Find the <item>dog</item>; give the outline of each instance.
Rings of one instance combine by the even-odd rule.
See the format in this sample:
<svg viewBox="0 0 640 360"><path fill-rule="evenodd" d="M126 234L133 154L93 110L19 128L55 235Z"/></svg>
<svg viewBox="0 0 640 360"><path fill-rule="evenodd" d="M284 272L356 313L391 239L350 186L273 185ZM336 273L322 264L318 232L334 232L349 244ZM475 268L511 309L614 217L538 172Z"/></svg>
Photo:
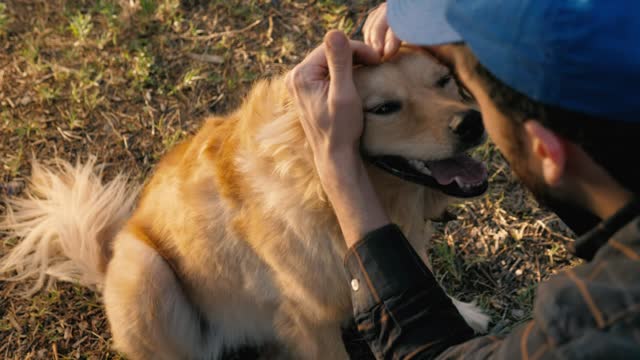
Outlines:
<svg viewBox="0 0 640 360"><path fill-rule="evenodd" d="M282 77L256 83L239 109L225 116L210 116L196 134L172 149L161 160L140 192L122 174L105 184L93 157L83 165L58 161L54 168L35 164L27 197L10 199L3 227L21 240L1 262L0 272L13 281L36 276L35 290L51 278L76 281L101 291L116 348L132 359L218 359L226 350L246 345L278 344L262 357L282 359L348 359L340 329L353 316L348 279L342 263L347 250L336 217L320 183L298 114ZM459 95L460 90L450 72L422 50L407 48L382 65L354 69L354 80L364 107L365 127L361 142L371 180L391 221L399 225L416 251L427 261L425 248L431 231L428 220L438 218L454 198L480 196L487 188L487 169L464 153L482 142L485 136L479 112ZM489 320L474 304L453 301L465 319L476 331L485 331Z"/></svg>

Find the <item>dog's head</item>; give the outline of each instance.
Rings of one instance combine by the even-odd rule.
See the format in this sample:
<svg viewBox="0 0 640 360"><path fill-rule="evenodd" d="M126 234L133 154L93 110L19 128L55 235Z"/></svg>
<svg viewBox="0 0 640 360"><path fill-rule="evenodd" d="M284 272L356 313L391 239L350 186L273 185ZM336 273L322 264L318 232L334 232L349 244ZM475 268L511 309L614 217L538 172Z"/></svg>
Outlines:
<svg viewBox="0 0 640 360"><path fill-rule="evenodd" d="M403 179L438 189L446 194L457 197L470 197L482 194L488 188L486 167L469 156L465 152L483 142L486 138L480 113L476 110L472 102L466 101L450 71L423 50L403 48L398 55L381 65L356 69L354 79L363 103L365 118L365 129L362 139L362 154L375 165Z"/></svg>

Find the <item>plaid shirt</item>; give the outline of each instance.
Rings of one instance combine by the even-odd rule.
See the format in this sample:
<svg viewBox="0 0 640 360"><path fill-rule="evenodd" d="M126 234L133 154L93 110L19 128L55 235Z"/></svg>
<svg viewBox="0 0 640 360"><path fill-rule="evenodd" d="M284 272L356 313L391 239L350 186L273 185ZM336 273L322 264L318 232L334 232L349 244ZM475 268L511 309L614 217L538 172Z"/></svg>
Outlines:
<svg viewBox="0 0 640 360"><path fill-rule="evenodd" d="M350 276L355 319L359 331L378 359L485 358L512 359L621 359L640 358L640 201L635 200L575 242L575 253L589 262L562 272L539 285L532 320L515 329L511 334L503 337L489 335L476 337L397 227L390 224L370 233L350 250L345 260L345 265Z"/></svg>

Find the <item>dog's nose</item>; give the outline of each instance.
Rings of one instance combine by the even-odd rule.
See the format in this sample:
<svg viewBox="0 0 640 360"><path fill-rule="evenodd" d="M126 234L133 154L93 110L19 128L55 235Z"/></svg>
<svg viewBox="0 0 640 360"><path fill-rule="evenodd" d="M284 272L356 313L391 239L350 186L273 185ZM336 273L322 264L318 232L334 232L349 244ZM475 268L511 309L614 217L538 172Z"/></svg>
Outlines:
<svg viewBox="0 0 640 360"><path fill-rule="evenodd" d="M454 120L450 124L450 128L454 134L458 136L463 143L476 143L482 140L484 136L484 127L482 121L482 117L480 112L475 110L471 110L454 117Z"/></svg>

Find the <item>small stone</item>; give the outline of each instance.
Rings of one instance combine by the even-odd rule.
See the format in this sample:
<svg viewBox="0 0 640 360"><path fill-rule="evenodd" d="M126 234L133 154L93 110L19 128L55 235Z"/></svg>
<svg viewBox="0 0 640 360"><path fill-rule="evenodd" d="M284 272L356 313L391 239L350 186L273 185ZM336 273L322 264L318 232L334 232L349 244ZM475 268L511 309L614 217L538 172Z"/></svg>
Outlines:
<svg viewBox="0 0 640 360"><path fill-rule="evenodd" d="M28 105L33 100L27 95L23 96L18 102L19 104L25 106L23 105Z"/></svg>
<svg viewBox="0 0 640 360"><path fill-rule="evenodd" d="M521 276L523 274L523 270L524 269L520 268L516 270L515 273L516 276Z"/></svg>

